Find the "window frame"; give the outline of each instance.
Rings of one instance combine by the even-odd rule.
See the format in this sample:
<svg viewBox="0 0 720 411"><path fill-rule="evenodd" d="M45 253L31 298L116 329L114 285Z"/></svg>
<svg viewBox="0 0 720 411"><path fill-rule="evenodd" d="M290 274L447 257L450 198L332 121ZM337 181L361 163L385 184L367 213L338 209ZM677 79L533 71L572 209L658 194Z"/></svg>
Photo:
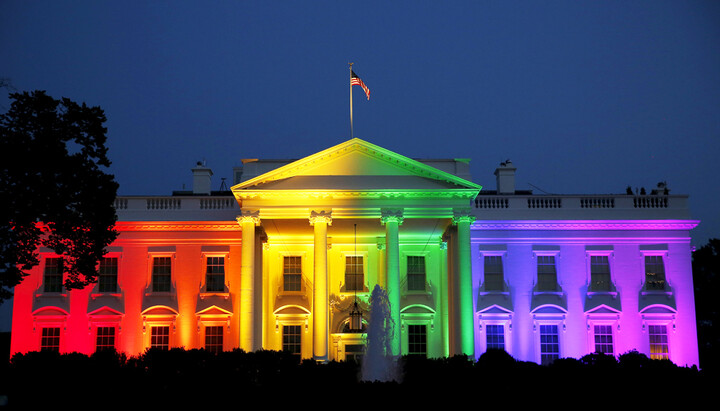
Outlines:
<svg viewBox="0 0 720 411"><path fill-rule="evenodd" d="M480 255L482 262L482 281L481 290L486 293L507 293L508 291L506 268L507 251L497 252L489 252L483 251ZM502 278L500 282L500 289L488 289L487 270L487 258L500 258L500 267L502 271Z"/></svg>
<svg viewBox="0 0 720 411"><path fill-rule="evenodd" d="M150 331L149 329L149 335L148 348L152 349L156 349L169 350L173 348L172 341L173 330L174 328L172 324L159 323L149 324ZM164 344L160 345L153 345L153 330L160 328L168 328L167 341L167 348L164 348Z"/></svg>
<svg viewBox="0 0 720 411"><path fill-rule="evenodd" d="M174 289L174 283L175 263L176 257L175 253L149 253L148 257L149 259L149 282L148 280L149 291L152 293L172 293ZM169 272L168 291L159 291L155 289L155 279L156 275L155 270L155 263L156 259L160 259L165 258L169 259L169 266L170 274Z"/></svg>
<svg viewBox="0 0 720 411"><path fill-rule="evenodd" d="M586 269L587 275L586 279L588 288L587 293L591 295L594 294L617 294L615 283L615 265L614 250L586 250ZM603 257L607 259L608 274L607 287L601 288L593 285L593 257Z"/></svg>
<svg viewBox="0 0 720 411"><path fill-rule="evenodd" d="M67 291L64 286L64 258L60 255L51 254L49 255L43 256L42 280L42 284L40 288L42 290L42 294L65 295ZM48 260L59 260L61 265L60 268L60 273L53 273L51 277L59 277L59 289L48 290L48 268L51 266L48 266ZM53 286L57 286L54 283Z"/></svg>
<svg viewBox="0 0 720 411"><path fill-rule="evenodd" d="M283 323L281 326L281 351L287 351L294 355L302 356L303 340L302 336L303 332L303 325L298 323L292 322L287 323ZM290 336L297 336L297 342L286 342L286 337ZM297 334L286 334L286 329L290 328L291 326L293 330L297 329ZM297 347L297 352L294 350L286 350L286 346L291 347Z"/></svg>
<svg viewBox="0 0 720 411"><path fill-rule="evenodd" d="M229 266L229 252L216 253L202 252L202 258L204 270L202 292L204 294L228 294L229 292L228 278ZM207 260L213 258L223 258L223 271L222 290L208 289L209 279L209 275L219 275L216 273L208 273L209 264Z"/></svg>
<svg viewBox="0 0 720 411"><path fill-rule="evenodd" d="M306 260L305 253L280 253L279 257L280 261L280 285L279 289L281 293L288 294L304 293L305 289L303 278L304 278L305 266ZM286 264L285 266L286 259L293 259L298 257L299 261L299 273L286 273ZM286 276L298 276L297 286L297 290L290 290L286 289L286 285L288 284Z"/></svg>
<svg viewBox="0 0 720 411"><path fill-rule="evenodd" d="M649 293L665 293L670 292L671 288L668 279L668 273L667 266L668 254L667 250L641 250L642 260L642 274L643 282L642 291ZM647 259L651 257L658 257L661 259L662 267L662 280L663 284L661 288L648 287L648 268Z"/></svg>
<svg viewBox="0 0 720 411"><path fill-rule="evenodd" d="M342 269L342 276L343 282L341 288L341 293L349 294L360 293L367 293L368 291L367 283L368 279L368 267L369 263L368 252L364 251L349 251L341 253ZM362 280L360 283L360 288L356 289L349 289L347 279L347 257L359 257L363 260L362 271Z"/></svg>
<svg viewBox="0 0 720 411"><path fill-rule="evenodd" d="M405 288L407 292L414 293L423 293L428 291L428 262L429 252L409 252L407 253L403 253L403 271L405 274ZM422 274L418 273L411 273L410 266L411 268L410 259L422 258L423 266ZM416 280L411 281L411 276L422 276L422 281ZM411 284L418 286L417 288L413 287L411 289ZM418 283L422 284L421 288Z"/></svg>
<svg viewBox="0 0 720 411"><path fill-rule="evenodd" d="M643 334L647 334L647 336L644 340L646 345L646 353L648 358L652 358L652 345L650 330L650 326L661 326L665 327L667 355L666 359L671 360L673 357L673 337L675 330L674 315L667 315L657 314L648 316L643 315L643 319L642 328Z"/></svg>
<svg viewBox="0 0 720 411"><path fill-rule="evenodd" d="M668 325L664 323L652 323L647 325L648 343L649 344L648 355L651 359L661 359L670 360L670 334L668 329ZM653 335L660 335L664 336L665 341L658 344L653 343ZM664 347L664 352L659 353L653 353L654 345L658 345ZM664 333L660 334L654 334L652 331L654 327L661 327L664 329Z"/></svg>
<svg viewBox="0 0 720 411"><path fill-rule="evenodd" d="M107 253L98 263L98 276L97 283L94 288L94 293L105 294L119 294L121 289L120 284L120 274L121 256L117 253ZM103 261L112 260L116 260L114 278L114 290L105 290L100 288L104 287L101 277L109 277L106 275L101 275Z"/></svg>
<svg viewBox="0 0 720 411"><path fill-rule="evenodd" d="M407 324L406 323L407 331L407 347L406 354L412 356L423 357L428 358L429 338L428 323L411 322ZM411 332L418 327L422 327L423 332L419 334ZM414 337L420 335L424 341L414 341ZM421 351L413 351L412 348L422 347L425 348Z"/></svg>
<svg viewBox="0 0 720 411"><path fill-rule="evenodd" d="M204 342L203 348L207 351L217 354L222 353L225 349L225 331L226 325L224 324L213 322L208 323L203 325L203 334L202 339ZM219 340L219 344L216 340L213 344L210 344L210 347L216 347L212 349L208 349L208 338L213 336L217 337L217 335L208 335L208 329L214 329L212 330L220 329Z"/></svg>
<svg viewBox="0 0 720 411"><path fill-rule="evenodd" d="M114 324L97 324L92 327L94 328L93 337L95 352L107 350L111 349L117 351L117 346L119 334L119 327ZM102 345L103 348L99 348L100 330L103 329L113 329L112 338L112 346L106 345Z"/></svg>
<svg viewBox="0 0 720 411"><path fill-rule="evenodd" d="M39 347L39 351L51 352L55 352L59 353L62 352L63 337L63 329L60 325L54 324L47 324L42 326L41 327L40 334ZM45 335L46 330L57 330L57 335ZM46 341L50 340L51 338L53 342L57 340L57 345L47 345Z"/></svg>
<svg viewBox="0 0 720 411"><path fill-rule="evenodd" d="M603 351L602 353L608 355L618 356L618 319L614 318L613 319L605 318L591 318L588 322L588 353L601 353L597 348L598 344L608 344L596 341L597 331L596 327L600 326L605 327L605 326L609 327L611 339L612 354L609 354Z"/></svg>
<svg viewBox="0 0 720 411"><path fill-rule="evenodd" d="M488 326L493 325L491 326L502 325L503 327L503 338L504 350L511 355L513 354L512 347L512 317L510 313L503 315L496 314L492 315L483 315L478 319L479 329L479 348L481 354L488 351Z"/></svg>
<svg viewBox="0 0 720 411"><path fill-rule="evenodd" d="M548 365L558 359L563 358L563 340L562 336L564 328L562 320L541 320L536 322L537 342L537 348L536 352L537 356L537 363L541 365ZM549 327L547 326L555 327L557 332L556 334L557 342L555 343L557 346L556 358L549 362L544 362L544 356L548 354L543 351L543 346L548 343L543 342L543 327Z"/></svg>
<svg viewBox="0 0 720 411"><path fill-rule="evenodd" d="M558 270L559 251L533 251L533 256L535 260L535 293L555 293L563 291L559 279L559 268ZM546 258L553 258L554 278L554 287L551 289L545 289L541 284L545 283L541 279L540 267L541 267L541 260ZM542 266L548 266L546 263Z"/></svg>

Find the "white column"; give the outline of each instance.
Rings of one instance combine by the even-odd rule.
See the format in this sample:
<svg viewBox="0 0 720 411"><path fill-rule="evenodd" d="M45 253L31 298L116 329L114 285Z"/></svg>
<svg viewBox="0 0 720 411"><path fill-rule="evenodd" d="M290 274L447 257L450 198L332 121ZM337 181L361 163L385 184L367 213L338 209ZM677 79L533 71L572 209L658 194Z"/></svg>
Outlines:
<svg viewBox="0 0 720 411"><path fill-rule="evenodd" d="M260 224L259 212L255 212L243 211L243 214L236 219L241 226L242 231L241 266L240 297L240 348L247 352L252 352L261 348L256 340L254 333L254 309L255 305L254 296L255 254L255 226Z"/></svg>
<svg viewBox="0 0 720 411"><path fill-rule="evenodd" d="M313 293L313 355L316 361L329 361L328 351L329 343L329 310L328 287L327 256L327 227L332 223L331 212L319 211L321 212L312 211L309 219L314 228L314 275L313 284L314 288Z"/></svg>
<svg viewBox="0 0 720 411"><path fill-rule="evenodd" d="M400 307L400 273L399 250L399 227L403 221L403 210L383 210L381 221L385 225L386 235L386 271L387 291L390 307L391 317L395 326L391 347L393 356L399 356L401 353L401 338L400 334L401 330Z"/></svg>
<svg viewBox="0 0 720 411"><path fill-rule="evenodd" d="M470 236L470 225L476 218L466 211L454 212L453 222L457 227L457 270L458 280L456 283L458 287L453 294L459 301L459 308L460 342L462 353L467 355L472 359L474 355L474 331L472 287L472 278Z"/></svg>

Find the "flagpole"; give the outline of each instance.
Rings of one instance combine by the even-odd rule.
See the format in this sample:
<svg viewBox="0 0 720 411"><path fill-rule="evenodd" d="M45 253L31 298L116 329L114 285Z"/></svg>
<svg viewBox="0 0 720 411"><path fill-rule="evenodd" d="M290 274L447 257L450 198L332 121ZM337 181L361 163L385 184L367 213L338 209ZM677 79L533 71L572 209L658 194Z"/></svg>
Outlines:
<svg viewBox="0 0 720 411"><path fill-rule="evenodd" d="M350 77L350 83L349 81L350 87L350 117L351 135L351 139L354 138L353 121L353 108L352 87L352 67L353 63L349 63Z"/></svg>

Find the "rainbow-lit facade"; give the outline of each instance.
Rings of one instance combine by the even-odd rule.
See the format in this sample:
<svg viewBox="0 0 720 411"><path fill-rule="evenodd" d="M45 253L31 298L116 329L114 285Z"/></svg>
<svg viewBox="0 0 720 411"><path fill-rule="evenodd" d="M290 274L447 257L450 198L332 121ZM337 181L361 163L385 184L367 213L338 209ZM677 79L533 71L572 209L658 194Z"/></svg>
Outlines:
<svg viewBox="0 0 720 411"><path fill-rule="evenodd" d="M211 170L199 164L194 170L194 192L164 197L120 197L116 202L119 235L101 265L99 283L84 290L67 292L60 285L62 261L49 250L40 249L41 263L15 290L11 352L24 352L44 349L88 353L110 347L134 356L151 347L205 348L209 350L256 349L290 350L307 359L342 360L362 353L365 333L350 326L351 311L356 301L367 324L370 292L377 284L387 290L396 330L392 353L438 357L464 353L477 358L489 348L502 348L518 359L546 363L561 357L578 357L596 351L620 354L634 349L657 358L667 358L680 365L699 364L691 271L690 230L699 223L689 218L686 196L659 192L648 195L591 195L551 196L515 191L513 164L504 162L496 171L498 190L489 191L470 181L467 160L414 160L356 138L296 161L244 160L244 169L229 193L210 193Z"/></svg>

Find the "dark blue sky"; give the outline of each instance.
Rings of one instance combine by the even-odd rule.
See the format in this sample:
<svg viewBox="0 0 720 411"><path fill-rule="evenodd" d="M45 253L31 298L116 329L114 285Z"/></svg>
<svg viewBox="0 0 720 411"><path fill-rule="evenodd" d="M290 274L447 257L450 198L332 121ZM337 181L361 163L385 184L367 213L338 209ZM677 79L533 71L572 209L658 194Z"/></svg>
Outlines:
<svg viewBox="0 0 720 411"><path fill-rule="evenodd" d="M9 78L18 90L43 89L55 97L63 96L101 106L106 111L110 154L121 194L168 194L191 183L190 167L203 158L215 172L214 189L242 158L299 158L349 139L348 61L372 91L370 102L355 88L355 136L414 158L470 157L475 181L489 189L495 189L493 172L498 163L510 157L517 167L518 189L537 187L549 193L623 193L626 186L651 188L665 179L673 193L690 194L693 217L703 220L694 233L696 246L720 235L720 187L720 1L362 1L270 1L166 2L28 1L3 0L0 4L0 77ZM9 106L3 95L0 110Z"/></svg>

